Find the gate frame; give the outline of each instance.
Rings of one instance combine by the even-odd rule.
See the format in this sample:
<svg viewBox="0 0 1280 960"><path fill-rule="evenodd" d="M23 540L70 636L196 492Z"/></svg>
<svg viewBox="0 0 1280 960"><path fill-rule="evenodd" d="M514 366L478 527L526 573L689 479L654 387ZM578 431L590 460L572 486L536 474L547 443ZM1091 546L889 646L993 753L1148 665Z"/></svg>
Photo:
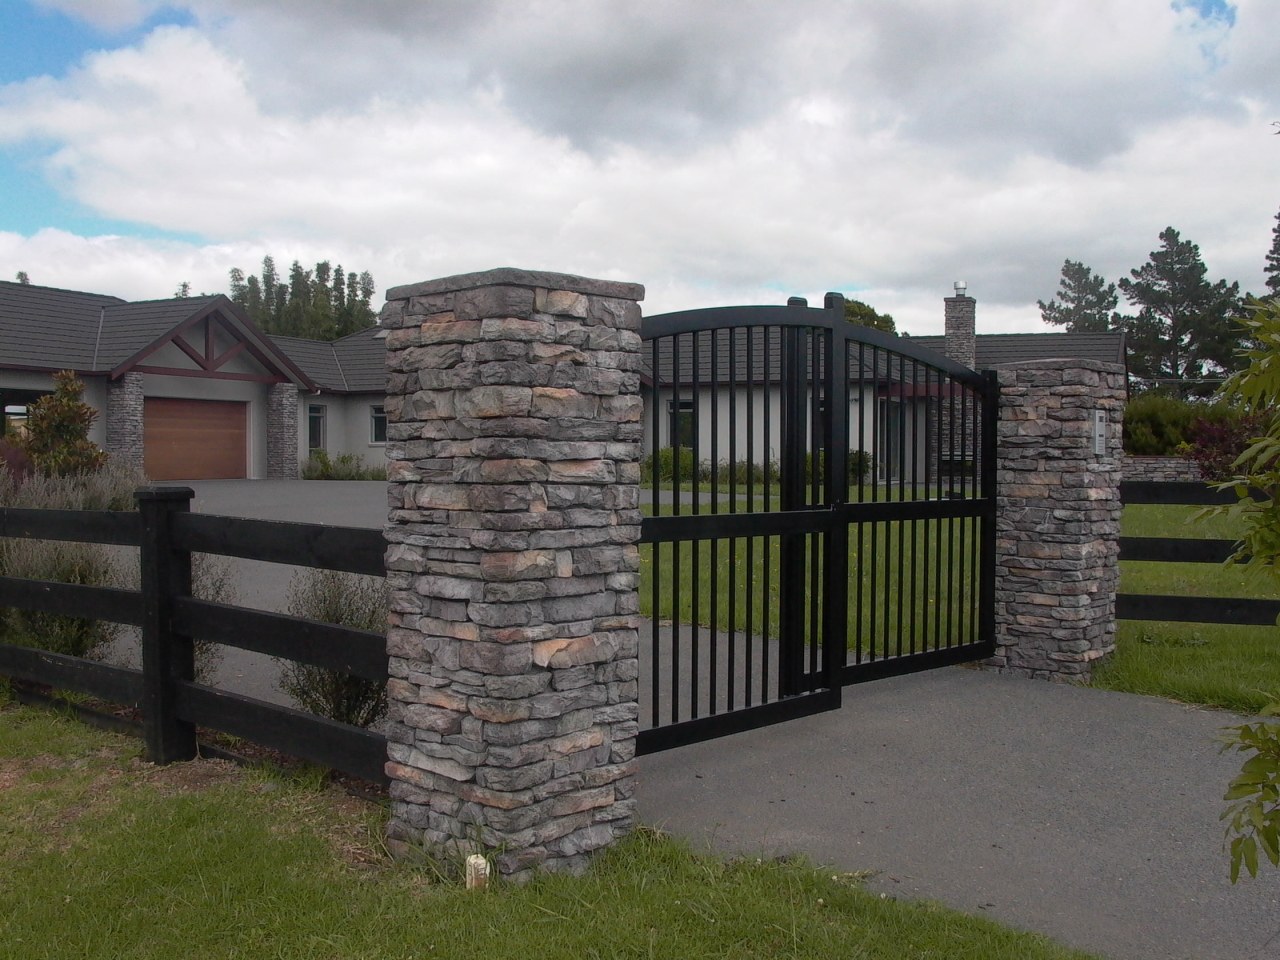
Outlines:
<svg viewBox="0 0 1280 960"><path fill-rule="evenodd" d="M640 542L652 544L721 540L746 536L780 536L778 659L779 699L664 725L656 715L639 734L638 753L649 753L841 707L843 685L992 656L995 649L995 598L996 426L999 408L999 385L993 372L980 374L938 353L882 331L847 322L842 294L828 293L821 308L809 308L805 300L793 297L786 306L719 307L663 314L641 319L642 341L687 334L697 338L700 333L743 328L779 328L782 351L779 382L781 443L778 510L743 513L701 513L643 518ZM850 503L849 458L849 344L853 342L921 363L976 392L982 404L972 415L981 416L979 498ZM907 656L889 657L865 663L848 663L849 527L860 521L974 516L980 523L977 642ZM806 568L804 537L823 535L821 669L816 673L805 673L804 583ZM827 414L821 433L802 428L811 388L804 374L805 351L800 331L812 329L814 346L821 344ZM803 468L806 433L812 434L826 451L821 506L805 506ZM677 399L679 395L679 345L674 340L671 363ZM652 369L655 425L659 414L659 370ZM711 388L718 391L713 365Z"/></svg>

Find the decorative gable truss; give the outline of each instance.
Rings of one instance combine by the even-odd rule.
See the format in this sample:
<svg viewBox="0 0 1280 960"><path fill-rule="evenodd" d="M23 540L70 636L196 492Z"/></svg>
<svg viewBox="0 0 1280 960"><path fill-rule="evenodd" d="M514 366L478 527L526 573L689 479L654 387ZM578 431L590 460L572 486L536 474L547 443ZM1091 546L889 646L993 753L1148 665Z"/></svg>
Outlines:
<svg viewBox="0 0 1280 960"><path fill-rule="evenodd" d="M128 372L209 379L275 383L291 382L302 387L313 387L308 377L273 344L237 318L215 306L197 312L113 368L110 375L113 380Z"/></svg>

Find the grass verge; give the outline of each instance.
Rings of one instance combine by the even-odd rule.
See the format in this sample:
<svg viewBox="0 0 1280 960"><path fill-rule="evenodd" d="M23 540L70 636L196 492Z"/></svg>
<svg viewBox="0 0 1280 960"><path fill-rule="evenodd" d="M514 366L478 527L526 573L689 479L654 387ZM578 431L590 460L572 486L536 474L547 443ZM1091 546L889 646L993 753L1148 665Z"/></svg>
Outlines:
<svg viewBox="0 0 1280 960"><path fill-rule="evenodd" d="M1253 713L1280 696L1280 630L1270 627L1143 621L1119 621L1115 654L1094 672L1094 686ZM1246 574L1242 567L1207 564L1124 562L1121 569L1121 593L1223 597L1280 598L1280 583L1263 573ZM1122 533L1127 536L1233 539L1240 533L1227 516L1204 516L1204 507L1169 505L1130 505L1123 510Z"/></svg>
<svg viewBox="0 0 1280 960"><path fill-rule="evenodd" d="M586 878L546 877L520 888L499 884L485 893L469 893L427 868L390 863L380 846L381 810L310 781L282 780L211 760L159 768L140 762L136 741L94 731L60 715L0 704L0 956L18 958L169 958L177 956L307 958L462 958L747 957L952 958L1042 960L1083 956L1038 937L932 905L882 899L859 889L856 879L794 862L724 861L692 854L678 842L642 830L598 860Z"/></svg>

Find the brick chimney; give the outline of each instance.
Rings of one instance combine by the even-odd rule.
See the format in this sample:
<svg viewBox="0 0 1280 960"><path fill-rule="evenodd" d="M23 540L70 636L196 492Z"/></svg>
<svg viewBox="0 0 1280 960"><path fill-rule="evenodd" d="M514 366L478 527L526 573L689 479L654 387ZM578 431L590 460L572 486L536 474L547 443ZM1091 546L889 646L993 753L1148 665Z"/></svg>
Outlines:
<svg viewBox="0 0 1280 960"><path fill-rule="evenodd" d="M976 368L976 338L975 327L976 301L967 295L967 284L963 281L957 281L954 285L956 296L944 298L945 310L945 322L944 351L945 355L971 369Z"/></svg>

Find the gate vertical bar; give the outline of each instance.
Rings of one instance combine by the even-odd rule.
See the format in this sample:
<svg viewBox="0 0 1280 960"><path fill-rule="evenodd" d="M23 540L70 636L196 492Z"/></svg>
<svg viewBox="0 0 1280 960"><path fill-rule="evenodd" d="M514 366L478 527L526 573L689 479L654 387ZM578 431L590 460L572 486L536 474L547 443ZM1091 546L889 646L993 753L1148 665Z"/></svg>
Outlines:
<svg viewBox="0 0 1280 960"><path fill-rule="evenodd" d="M837 293L828 293L824 299L824 306L832 321L826 334L825 391L827 398L825 479L826 493L825 501L834 512L834 521L824 535L823 592L824 605L823 628L823 668L824 682L833 710L842 703L843 675L848 640L849 546L849 524L838 511L849 500L849 426L850 388L848 372L848 343L844 317L844 297Z"/></svg>
<svg viewBox="0 0 1280 960"><path fill-rule="evenodd" d="M806 391L800 327L786 327L780 331L783 340L781 384L780 507L783 511L801 509L804 505L803 471L805 452L804 408ZM803 686L805 633L804 624L805 564L803 535L785 534L780 537L779 678L779 695L783 697L799 694ZM794 299L789 305L805 306L802 300L797 304Z"/></svg>

